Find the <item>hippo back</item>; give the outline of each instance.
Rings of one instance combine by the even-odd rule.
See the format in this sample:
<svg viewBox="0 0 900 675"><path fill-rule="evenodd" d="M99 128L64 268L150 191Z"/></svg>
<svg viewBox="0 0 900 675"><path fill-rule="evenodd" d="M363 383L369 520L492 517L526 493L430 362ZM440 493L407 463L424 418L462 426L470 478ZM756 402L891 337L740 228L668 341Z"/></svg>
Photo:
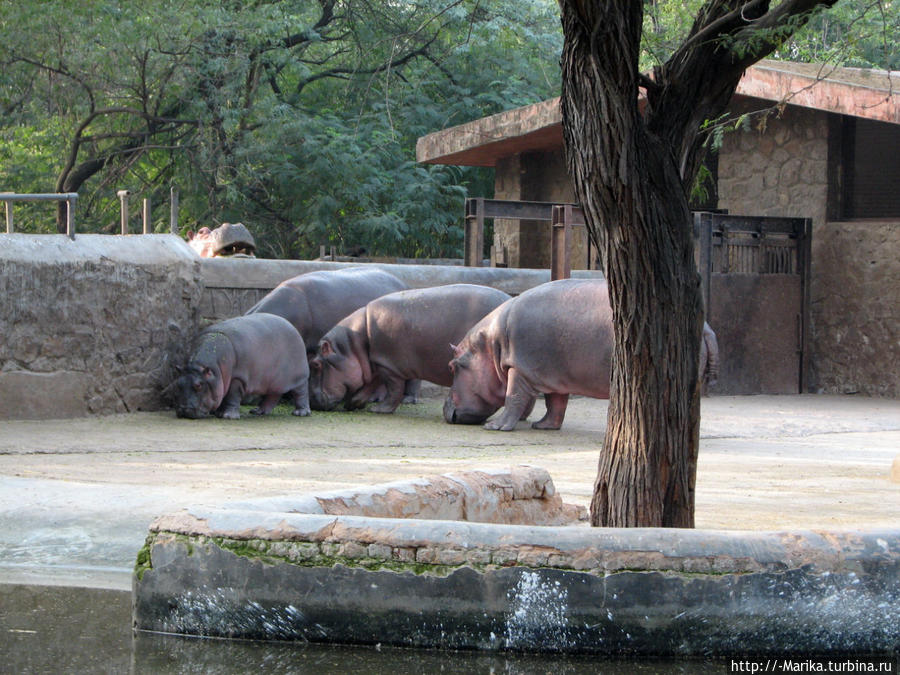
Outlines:
<svg viewBox="0 0 900 675"><path fill-rule="evenodd" d="M341 320L372 300L388 293L406 289L407 285L395 276L380 269L355 268L347 270L316 271L300 275L284 281L249 310L246 314L267 313L281 316L293 324L303 338L308 352L312 352L324 334Z"/></svg>

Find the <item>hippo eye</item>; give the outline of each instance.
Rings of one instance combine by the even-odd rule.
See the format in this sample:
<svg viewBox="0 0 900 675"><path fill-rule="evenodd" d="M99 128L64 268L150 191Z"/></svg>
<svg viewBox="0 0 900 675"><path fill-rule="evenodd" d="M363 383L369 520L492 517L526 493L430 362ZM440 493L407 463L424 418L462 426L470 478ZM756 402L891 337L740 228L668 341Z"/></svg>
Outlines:
<svg viewBox="0 0 900 675"><path fill-rule="evenodd" d="M204 387L203 383L199 381L198 381L193 384L193 388L196 392L200 392Z"/></svg>

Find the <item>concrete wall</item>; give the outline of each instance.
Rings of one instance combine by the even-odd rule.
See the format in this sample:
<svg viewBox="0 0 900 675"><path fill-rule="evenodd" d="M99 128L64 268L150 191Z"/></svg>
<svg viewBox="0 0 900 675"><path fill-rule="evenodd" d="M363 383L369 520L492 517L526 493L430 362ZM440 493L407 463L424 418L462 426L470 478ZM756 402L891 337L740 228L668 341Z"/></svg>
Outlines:
<svg viewBox="0 0 900 675"><path fill-rule="evenodd" d="M201 285L197 258L180 238L169 235L124 236L78 235L74 241L63 235L0 234L0 418L45 418L158 409L162 405L160 391L168 382L171 362L185 359L185 345L194 332Z"/></svg>
<svg viewBox="0 0 900 675"><path fill-rule="evenodd" d="M900 318L900 222L828 222L827 213L834 212L837 195L829 191L829 168L838 165L840 143L828 136L840 129L822 112L788 105L781 117L768 120L764 131L756 129L726 135L719 157L719 206L736 215L810 217L813 221L810 292L811 333L810 341L813 390L828 393L858 393L892 397L900 396ZM749 102L737 112L762 109L765 104Z"/></svg>

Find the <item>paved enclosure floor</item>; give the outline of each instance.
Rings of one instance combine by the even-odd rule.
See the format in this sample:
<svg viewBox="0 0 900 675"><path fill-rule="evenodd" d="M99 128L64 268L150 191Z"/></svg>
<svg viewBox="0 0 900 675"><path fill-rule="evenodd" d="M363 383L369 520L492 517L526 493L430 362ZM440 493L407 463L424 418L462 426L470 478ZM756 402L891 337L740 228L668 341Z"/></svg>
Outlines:
<svg viewBox="0 0 900 675"><path fill-rule="evenodd" d="M270 418L243 417L240 421L177 419L172 411L65 420L0 422L0 582L31 582L130 588L130 570L153 517L195 504L212 506L237 499L340 489L463 470L529 464L547 468L565 501L589 505L606 418L607 401L572 399L562 431L535 431L523 422L514 433L490 432L477 427L445 425L441 417L442 393L434 387L419 405L404 405L393 415L335 412L294 419L283 406ZM900 484L889 481L891 463L900 452L900 401L852 396L794 396L711 397L703 399L696 510L697 528L745 530L896 528L900 523Z"/></svg>

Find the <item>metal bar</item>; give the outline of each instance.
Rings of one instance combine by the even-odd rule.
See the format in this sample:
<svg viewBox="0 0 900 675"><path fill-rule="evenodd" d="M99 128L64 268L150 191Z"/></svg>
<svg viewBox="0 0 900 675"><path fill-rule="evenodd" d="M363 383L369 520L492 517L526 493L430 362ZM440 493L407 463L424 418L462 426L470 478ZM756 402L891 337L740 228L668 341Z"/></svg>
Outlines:
<svg viewBox="0 0 900 675"><path fill-rule="evenodd" d="M152 232L151 221L151 209L150 198L144 198L142 204L142 212L143 234L149 234Z"/></svg>
<svg viewBox="0 0 900 675"><path fill-rule="evenodd" d="M179 214L179 191L174 187L170 187L170 230L172 234L179 234L178 220Z"/></svg>
<svg viewBox="0 0 900 675"><path fill-rule="evenodd" d="M10 202L19 201L65 201L71 198L77 198L77 193L19 193L5 192L0 194L0 201L6 201Z"/></svg>
<svg viewBox="0 0 900 675"><path fill-rule="evenodd" d="M801 336L800 373L799 392L804 393L810 390L813 383L810 376L810 309L811 295L810 290L811 268L811 246L812 220L806 217L802 223L798 244L797 256L798 260L798 272L801 278L801 311L800 322Z"/></svg>
<svg viewBox="0 0 900 675"><path fill-rule="evenodd" d="M71 240L75 240L75 227L74 214L75 200L77 197L77 193L70 193L66 199L67 225L67 234Z"/></svg>
<svg viewBox="0 0 900 675"><path fill-rule="evenodd" d="M467 199L466 206L464 252L464 266L477 267L481 266L483 256L484 236L484 205L487 200L480 198Z"/></svg>
<svg viewBox="0 0 900 675"><path fill-rule="evenodd" d="M35 193L31 194L23 193L4 192L0 194L0 201L5 202L5 207L7 226L7 233L14 233L14 227L12 202L21 201L30 201L34 202L41 201L64 201L68 204L66 208L67 214L67 233L70 238L74 239L74 203L78 196L78 193Z"/></svg>
<svg viewBox="0 0 900 675"><path fill-rule="evenodd" d="M130 191L126 190L120 190L116 193L120 200L120 233L123 235L128 234L129 207L128 200L128 196L130 195Z"/></svg>
<svg viewBox="0 0 900 675"><path fill-rule="evenodd" d="M570 251L572 234L572 205L559 205L552 208L551 234L551 261L550 265L551 281L571 277L571 270Z"/></svg>
<svg viewBox="0 0 900 675"><path fill-rule="evenodd" d="M712 269L712 235L713 219L711 213L694 212L694 227L695 233L698 237L699 256L698 269L701 279L701 291L706 319L709 323L710 297L710 284Z"/></svg>

